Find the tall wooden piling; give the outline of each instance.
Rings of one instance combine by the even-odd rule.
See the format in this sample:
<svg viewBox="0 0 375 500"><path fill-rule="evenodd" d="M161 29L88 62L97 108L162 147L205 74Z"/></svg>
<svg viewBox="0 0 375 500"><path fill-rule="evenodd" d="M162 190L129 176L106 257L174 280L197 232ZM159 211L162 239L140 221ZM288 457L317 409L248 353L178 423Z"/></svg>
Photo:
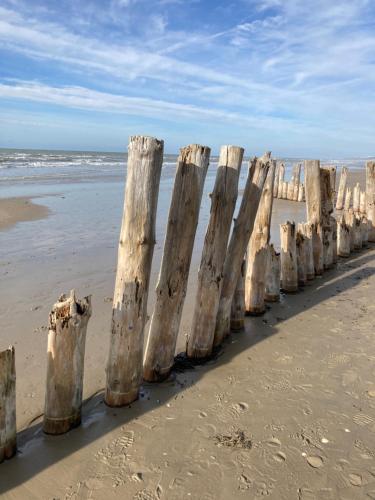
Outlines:
<svg viewBox="0 0 375 500"><path fill-rule="evenodd" d="M81 300L76 299L74 289L69 296L62 295L54 305L49 316L48 351L47 364L47 376L43 430L49 434L61 434L80 424L81 420L82 393L83 383L85 346L87 326L91 313L91 296L86 297Z"/></svg>
<svg viewBox="0 0 375 500"><path fill-rule="evenodd" d="M362 215L361 218L361 225L362 243L362 247L366 248L368 245L368 240L369 226L367 217L364 215Z"/></svg>
<svg viewBox="0 0 375 500"><path fill-rule="evenodd" d="M365 215L366 213L366 193L365 191L361 191L360 193L360 197L359 210L362 215Z"/></svg>
<svg viewBox="0 0 375 500"><path fill-rule="evenodd" d="M353 207L354 213L359 213L360 209L360 192L361 192L360 188L360 184L357 182L353 189Z"/></svg>
<svg viewBox="0 0 375 500"><path fill-rule="evenodd" d="M293 194L293 201L298 201L298 197L300 184L301 170L301 164L299 163L295 165L294 170L294 175Z"/></svg>
<svg viewBox="0 0 375 500"><path fill-rule="evenodd" d="M350 252L354 251L354 237L355 223L355 219L354 212L352 208L348 209L350 210L344 212L345 222L345 224L349 227L350 243Z"/></svg>
<svg viewBox="0 0 375 500"><path fill-rule="evenodd" d="M349 210L350 206L351 206L352 190L351 188L347 188L346 191L345 199L344 204L344 210Z"/></svg>
<svg viewBox="0 0 375 500"><path fill-rule="evenodd" d="M198 358L206 357L211 352L213 341L217 314L220 297L223 274L223 268L233 214L235 208L238 190L238 180L244 152L242 148L234 146L222 146L220 154L215 184L211 198L211 205L210 218L206 233L198 276L198 284L191 330L187 345L187 356Z"/></svg>
<svg viewBox="0 0 375 500"><path fill-rule="evenodd" d="M276 166L275 175L274 186L273 190L273 194L274 198L277 198L278 196L278 188L279 180L280 166L280 162L277 162Z"/></svg>
<svg viewBox="0 0 375 500"><path fill-rule="evenodd" d="M241 270L242 261L244 257L249 240L254 227L254 223L267 174L272 162L270 153L266 153L262 158L254 158L250 163L249 173L238 214L235 221L226 256L224 265L223 278L223 282L215 330L214 345L219 345L230 330L230 320L231 306L237 283Z"/></svg>
<svg viewBox="0 0 375 500"><path fill-rule="evenodd" d="M291 177L288 183L287 195L287 199L290 201L293 201L294 191L295 180L296 170L296 165L294 165Z"/></svg>
<svg viewBox="0 0 375 500"><path fill-rule="evenodd" d="M5 459L11 458L16 452L16 384L15 361L15 351L14 347L10 347L0 353L0 464Z"/></svg>
<svg viewBox="0 0 375 500"><path fill-rule="evenodd" d="M266 266L265 289L265 294L264 298L266 302L276 302L280 300L280 254L275 251L273 244L269 244L267 248L267 261Z"/></svg>
<svg viewBox="0 0 375 500"><path fill-rule="evenodd" d="M281 198L287 200L288 198L288 182L284 181L283 184L282 190L282 194Z"/></svg>
<svg viewBox="0 0 375 500"><path fill-rule="evenodd" d="M348 171L347 167L342 167L341 172L340 181L337 195L336 208L338 210L342 210L344 207L344 197L347 183L347 179Z"/></svg>
<svg viewBox="0 0 375 500"><path fill-rule="evenodd" d="M305 197L305 195L304 184L302 183L299 184L298 196L297 201L299 202L303 202Z"/></svg>
<svg viewBox="0 0 375 500"><path fill-rule="evenodd" d="M285 172L285 167L284 163L280 163L279 165L279 169L278 174L279 172L278 179L278 192L277 196L280 200L283 196L283 191Z"/></svg>
<svg viewBox="0 0 375 500"><path fill-rule="evenodd" d="M305 160L304 170L305 172L305 192L306 200L307 218L308 222L314 223L313 238L313 249L315 273L317 275L321 275L323 271L323 232L322 209L321 184L321 177L320 160Z"/></svg>
<svg viewBox="0 0 375 500"><path fill-rule="evenodd" d="M303 286L306 284L307 280L306 253L306 249L305 247L306 241L302 230L297 230L296 240L297 262L298 285Z"/></svg>
<svg viewBox="0 0 375 500"><path fill-rule="evenodd" d="M361 220L361 216L358 214L354 214L354 250L360 250L362 247L362 235Z"/></svg>
<svg viewBox="0 0 375 500"><path fill-rule="evenodd" d="M260 202L253 229L248 246L245 287L245 303L246 313L255 315L262 314L265 310L264 298L265 284L265 277L267 257L267 247L269 242L273 200L272 192L274 183L275 167L276 162L272 159L264 186Z"/></svg>
<svg viewBox="0 0 375 500"><path fill-rule="evenodd" d="M158 282L156 289L156 300L146 347L144 362L144 377L148 382L162 380L168 376L173 365L175 350L187 285L192 253L198 220L203 188L209 162L210 148L198 145L191 145L182 149L179 156L171 204L168 219L164 250Z"/></svg>
<svg viewBox="0 0 375 500"><path fill-rule="evenodd" d="M236 331L240 331L244 329L245 309L245 288L246 266L246 257L241 266L241 270L235 291L231 307L231 311L230 326L231 330Z"/></svg>
<svg viewBox="0 0 375 500"><path fill-rule="evenodd" d="M331 216L334 206L334 191L331 185L332 180L331 171L327 168L321 168L320 176L321 190L321 215L323 234L323 261L324 269L328 269L332 267L333 263L333 230L331 222Z"/></svg>
<svg viewBox="0 0 375 500"><path fill-rule="evenodd" d="M123 217L118 250L118 260L112 312L110 346L106 373L107 377L105 397L106 404L114 407L126 405L137 399L143 371L144 330L147 319L147 302L150 276L155 240L155 226L159 188L163 159L163 141L149 137L135 136L130 138L128 150L128 160Z"/></svg>
<svg viewBox="0 0 375 500"><path fill-rule="evenodd" d="M298 291L298 268L297 261L296 238L296 228L294 223L287 221L286 223L280 225L281 255L281 289L287 293L292 293Z"/></svg>
<svg viewBox="0 0 375 500"><path fill-rule="evenodd" d="M332 237L332 251L331 249L332 256L332 260L333 264L336 264L338 260L337 249L337 222L336 218L332 215L331 214L330 218Z"/></svg>
<svg viewBox="0 0 375 500"><path fill-rule="evenodd" d="M343 213L337 223L337 250L338 256L346 258L350 256L350 228L346 223L344 214Z"/></svg>
<svg viewBox="0 0 375 500"><path fill-rule="evenodd" d="M375 242L375 161L367 161L366 164L366 214L369 222L369 226L368 241Z"/></svg>
<svg viewBox="0 0 375 500"><path fill-rule="evenodd" d="M306 279L309 281L314 279L315 277L314 257L313 250L313 239L315 224L310 222L298 224L298 228L304 236L305 240L305 250L306 254L305 258L306 270Z"/></svg>
<svg viewBox="0 0 375 500"><path fill-rule="evenodd" d="M332 192L332 202L334 206L336 191L336 177L337 171L336 166L331 165L327 165L323 167L321 167L329 172L330 180L330 185Z"/></svg>

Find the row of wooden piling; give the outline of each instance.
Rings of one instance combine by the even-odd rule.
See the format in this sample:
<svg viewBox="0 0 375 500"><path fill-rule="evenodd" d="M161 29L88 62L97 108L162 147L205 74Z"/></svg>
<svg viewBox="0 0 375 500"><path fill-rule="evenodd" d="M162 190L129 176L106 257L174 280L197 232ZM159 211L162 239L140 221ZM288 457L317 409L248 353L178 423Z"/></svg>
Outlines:
<svg viewBox="0 0 375 500"><path fill-rule="evenodd" d="M211 198L211 209L198 276L198 286L190 333L185 352L189 358L207 358L229 333L231 329L238 330L244 326L244 310L253 315L264 313L264 301L278 301L281 290L294 293L299 286L332 265L338 256L346 256L344 240L348 229L354 250L359 244L358 225L370 241L375 241L375 162L367 162L366 211L369 221L366 233L364 220L351 209L345 212L337 223L332 215L334 202L333 171L329 168L320 168L319 160L305 161L305 174L307 222L298 226L289 222L281 226L281 255L277 253L270 241L272 206L276 185L280 185L280 171L270 153L251 160L241 203L230 234L238 192L238 181L244 153L243 147L223 146L220 153L216 179ZM167 225L163 256L156 291L156 300L144 355L144 331L147 320L147 302L155 236L155 223L160 179L163 160L163 141L148 137L135 136L130 138L123 218L120 235L106 378L105 402L110 406L124 406L137 399L142 379L153 382L165 379L171 372L184 302L203 189L211 151L206 146L192 145L182 149L179 156ZM86 330L91 313L91 298L77 299L73 290L68 297L63 295L53 307L49 318L47 380L43 428L46 433L60 434L80 424L81 417ZM0 353L0 460L14 455L16 443L14 347ZM293 177L299 179L301 166Z"/></svg>
<svg viewBox="0 0 375 500"><path fill-rule="evenodd" d="M281 162L277 164L276 172L273 190L273 195L275 198L301 202L305 201L305 190L303 182L301 181L302 165L301 163L295 164L293 167L291 179L289 182L285 180L285 164Z"/></svg>

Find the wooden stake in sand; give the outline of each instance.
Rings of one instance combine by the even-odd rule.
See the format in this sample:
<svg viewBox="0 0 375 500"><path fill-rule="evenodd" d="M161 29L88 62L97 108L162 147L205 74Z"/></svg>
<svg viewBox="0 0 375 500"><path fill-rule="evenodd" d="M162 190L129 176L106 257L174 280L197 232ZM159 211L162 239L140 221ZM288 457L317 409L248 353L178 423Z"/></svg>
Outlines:
<svg viewBox="0 0 375 500"><path fill-rule="evenodd" d="M274 184L273 193L274 198L277 198L278 196L278 190L279 178L280 168L280 164L281 163L277 162L276 167Z"/></svg>
<svg viewBox="0 0 375 500"><path fill-rule="evenodd" d="M260 200L267 174L273 160L271 160L271 153L266 153L262 158L254 158L250 163L250 168L237 218L236 217L226 256L224 265L223 278L223 282L215 330L214 343L215 346L219 345L230 330L230 318L232 302L239 276L241 271L241 267L253 228Z"/></svg>
<svg viewBox="0 0 375 500"><path fill-rule="evenodd" d="M334 205L336 190L336 166L331 165L330 167L330 165L322 167L322 168L328 171L330 176L330 185L332 192L331 199L332 197L332 204Z"/></svg>
<svg viewBox="0 0 375 500"><path fill-rule="evenodd" d="M174 357L184 301L186 293L189 271L204 184L210 157L210 148L198 145L191 145L182 149L179 156L171 204L168 219L164 250L158 282L156 289L156 300L151 322L144 360L144 379L151 382L165 379L169 374L174 362Z"/></svg>
<svg viewBox="0 0 375 500"><path fill-rule="evenodd" d="M113 303L110 345L107 367L107 380L105 398L106 404L114 407L126 405L137 399L142 376L143 362L144 330L147 319L147 301L152 260L155 241L155 225L160 179L163 160L163 141L150 137L135 136L130 138L128 150L128 160L123 217L118 252L118 261Z"/></svg>
<svg viewBox="0 0 375 500"><path fill-rule="evenodd" d="M301 231L304 236L305 240L305 250L306 254L305 258L306 268L306 280L313 280L315 277L314 259L313 252L313 235L315 227L314 223L306 222L308 223L303 223L298 225L298 229Z"/></svg>
<svg viewBox="0 0 375 500"><path fill-rule="evenodd" d="M354 251L354 235L355 223L354 219L355 219L353 210L351 207L349 210L344 212L345 224L349 227L350 241L350 252Z"/></svg>
<svg viewBox="0 0 375 500"><path fill-rule="evenodd" d="M360 192L361 192L359 183L356 183L353 190L353 207L354 213L359 213L360 209Z"/></svg>
<svg viewBox="0 0 375 500"><path fill-rule="evenodd" d="M301 230L297 230L296 240L297 262L298 284L299 286L303 286L306 284L307 280L306 257L306 250L305 246L306 242L303 232Z"/></svg>
<svg viewBox="0 0 375 500"><path fill-rule="evenodd" d="M273 244L269 244L267 248L267 262L266 266L265 289L265 294L264 299L268 302L276 302L280 300L280 254L275 251Z"/></svg>
<svg viewBox="0 0 375 500"><path fill-rule="evenodd" d="M330 218L332 237L332 251L331 249L332 255L332 260L333 264L336 264L338 260L337 249L337 222L336 218L332 215L331 214Z"/></svg>
<svg viewBox="0 0 375 500"><path fill-rule="evenodd" d="M293 195L293 201L298 201L298 197L300 184L301 168L301 164L300 163L294 166L294 176Z"/></svg>
<svg viewBox="0 0 375 500"><path fill-rule="evenodd" d="M337 210L342 210L344 207L344 197L346 188L348 171L347 167L342 167L341 172L340 180L337 198L336 207Z"/></svg>
<svg viewBox="0 0 375 500"><path fill-rule="evenodd" d="M296 229L295 224L288 221L284 224L280 225L281 255L281 289L287 293L292 293L298 291L298 272L297 261L296 238Z"/></svg>
<svg viewBox="0 0 375 500"><path fill-rule="evenodd" d="M307 216L308 222L314 223L313 240L313 249L315 273L317 275L321 275L323 271L323 231L322 208L321 187L321 183L320 179L321 175L320 164L320 160L306 160L304 168L305 174L305 189Z"/></svg>
<svg viewBox="0 0 375 500"><path fill-rule="evenodd" d="M350 256L350 228L346 223L344 214L342 214L337 224L337 252L340 257L346 258Z"/></svg>
<svg viewBox="0 0 375 500"><path fill-rule="evenodd" d="M288 197L288 182L284 181L283 184L282 190L282 194L281 198L283 199L287 199Z"/></svg>
<svg viewBox="0 0 375 500"><path fill-rule="evenodd" d="M323 232L323 259L324 269L328 269L332 267L333 263L333 239L331 219L331 213L333 212L334 198L334 191L331 186L331 174L329 169L325 168L321 168L320 176L321 190L321 216Z"/></svg>
<svg viewBox="0 0 375 500"><path fill-rule="evenodd" d="M366 248L368 245L368 241L369 225L368 220L366 216L361 216L361 225L362 243L362 247Z"/></svg>
<svg viewBox="0 0 375 500"><path fill-rule="evenodd" d="M360 194L360 213L363 215L367 214L366 213L366 193L365 191L361 191Z"/></svg>
<svg viewBox="0 0 375 500"><path fill-rule="evenodd" d="M74 290L72 290L70 296L62 295L57 303L55 303L49 316L48 350L47 365L47 378L43 427L44 432L51 434L61 434L80 424L81 420L82 393L84 366L85 345L87 326L91 313L91 296L86 297L81 300L76 299Z"/></svg>
<svg viewBox="0 0 375 500"><path fill-rule="evenodd" d="M214 335L217 314L220 297L224 263L229 235L238 192L238 180L244 152L242 148L234 146L224 146L221 148L215 185L211 197L211 206L210 219L206 233L198 277L198 284L191 333L187 343L187 353L188 357L202 358L207 356L211 353Z"/></svg>
<svg viewBox="0 0 375 500"><path fill-rule="evenodd" d="M362 235L361 220L361 216L355 213L354 218L354 250L360 250L362 247Z"/></svg>
<svg viewBox="0 0 375 500"><path fill-rule="evenodd" d="M305 197L304 183L300 183L298 193L298 197L297 201L299 202L303 202Z"/></svg>
<svg viewBox="0 0 375 500"><path fill-rule="evenodd" d="M240 274L235 291L231 307L231 311L230 326L231 330L236 331L240 331L244 329L245 307L245 287L246 265L246 259L244 259L241 266L241 270Z"/></svg>
<svg viewBox="0 0 375 500"><path fill-rule="evenodd" d="M285 167L284 163L280 163L279 166L278 185L278 192L277 196L280 200L283 196L283 189L285 173Z"/></svg>
<svg viewBox="0 0 375 500"><path fill-rule="evenodd" d="M265 277L267 257L267 249L270 237L270 231L273 201L273 189L275 169L275 161L271 161L266 181L263 190L251 237L249 242L247 254L247 266L245 286L245 303L246 313L256 315L262 314L265 310L264 298L265 286Z"/></svg>
<svg viewBox="0 0 375 500"><path fill-rule="evenodd" d="M293 169L291 178L289 182L288 181L287 198L289 201L293 201L294 188L295 180L295 170L296 164Z"/></svg>
<svg viewBox="0 0 375 500"><path fill-rule="evenodd" d="M351 188L347 188L346 191L344 206L344 210L349 210L350 206L351 206L351 202L352 192Z"/></svg>
<svg viewBox="0 0 375 500"><path fill-rule="evenodd" d="M368 241L375 242L375 161L368 161L366 164L366 213L369 223L369 228Z"/></svg>
<svg viewBox="0 0 375 500"><path fill-rule="evenodd" d="M11 458L16 452L16 384L15 361L15 351L14 347L10 347L0 353L0 464L5 459Z"/></svg>

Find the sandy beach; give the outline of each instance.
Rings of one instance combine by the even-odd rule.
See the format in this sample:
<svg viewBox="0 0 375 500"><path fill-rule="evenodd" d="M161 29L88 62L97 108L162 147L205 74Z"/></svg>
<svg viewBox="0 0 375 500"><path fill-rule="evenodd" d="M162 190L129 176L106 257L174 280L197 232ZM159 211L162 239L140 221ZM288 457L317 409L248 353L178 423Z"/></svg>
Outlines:
<svg viewBox="0 0 375 500"><path fill-rule="evenodd" d="M285 297L261 318L246 318L246 332L231 336L217 359L203 366L190 367L183 364L166 383L154 385L143 385L141 399L128 408L115 410L104 407L102 391L104 386L118 237L122 211L124 178L122 173L97 179L15 183L6 191L12 196L0 198L1 276L2 281L0 306L1 348L13 343L16 348L17 387L17 420L19 431L19 454L0 468L0 492L5 499L64 498L198 499L259 498L266 496L277 499L344 499L375 498L372 436L375 431L373 416L375 390L370 367L375 358L373 296L375 287L374 268L375 248L370 248L339 264L299 294ZM60 294L74 288L80 296L93 294L93 314L89 324L86 348L84 390L85 405L82 427L58 438L43 435L39 426L44 400L48 312ZM198 270L210 203L209 195L215 176L214 164L207 177L190 273L188 290L176 353L183 351L190 326ZM162 253L166 219L173 183L174 166L170 165L162 174L157 222L157 233L148 306L149 316L153 311L154 291ZM271 241L279 246L279 224L287 220L305 221L305 204L274 199ZM349 185L359 181L364 188L364 171L350 171ZM248 167L243 164L240 187L244 184Z"/></svg>

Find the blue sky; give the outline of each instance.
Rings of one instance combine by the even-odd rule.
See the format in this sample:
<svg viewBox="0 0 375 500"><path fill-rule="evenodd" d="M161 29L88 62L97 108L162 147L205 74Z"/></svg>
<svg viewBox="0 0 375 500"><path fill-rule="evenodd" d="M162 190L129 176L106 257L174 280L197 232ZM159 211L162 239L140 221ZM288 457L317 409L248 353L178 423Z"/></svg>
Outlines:
<svg viewBox="0 0 375 500"><path fill-rule="evenodd" d="M332 157L375 155L375 2L371 0L161 0L0 0L0 147L124 150L129 135L144 134L164 139L166 152L174 152L186 144L196 142L210 146L216 152L222 144L244 145L248 154L258 154L271 149L276 156Z"/></svg>

